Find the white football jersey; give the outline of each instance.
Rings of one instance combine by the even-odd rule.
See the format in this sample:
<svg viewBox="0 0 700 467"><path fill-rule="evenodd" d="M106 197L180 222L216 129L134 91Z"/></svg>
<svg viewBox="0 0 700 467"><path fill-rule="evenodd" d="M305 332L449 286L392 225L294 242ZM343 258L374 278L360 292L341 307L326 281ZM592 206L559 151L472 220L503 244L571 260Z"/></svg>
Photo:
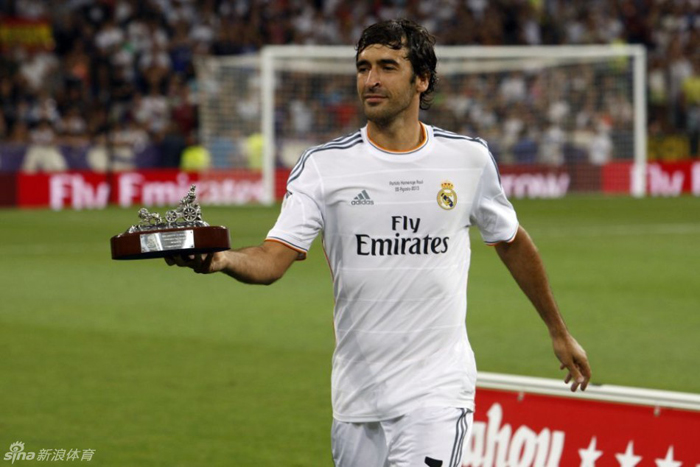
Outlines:
<svg viewBox="0 0 700 467"><path fill-rule="evenodd" d="M365 127L355 133L306 151L290 174L286 195L279 218L266 239L281 242L305 255L319 231L334 280L336 349L333 356L332 395L334 418L347 422L377 421L397 417L419 407L442 406L473 408L476 374L475 360L466 334L467 278L470 259L469 226L477 226L486 244L513 240L518 228L517 216L502 189L495 161L483 140L466 137L424 125L425 143L410 152L390 152L372 143Z"/></svg>

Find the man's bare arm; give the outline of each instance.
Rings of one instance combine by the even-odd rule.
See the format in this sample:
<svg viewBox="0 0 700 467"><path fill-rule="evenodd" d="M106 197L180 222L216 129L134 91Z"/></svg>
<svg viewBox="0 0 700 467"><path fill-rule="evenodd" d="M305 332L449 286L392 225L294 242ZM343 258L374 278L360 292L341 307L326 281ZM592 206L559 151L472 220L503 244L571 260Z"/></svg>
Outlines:
<svg viewBox="0 0 700 467"><path fill-rule="evenodd" d="M591 371L586 353L569 332L560 313L549 284L543 262L534 243L524 228L519 227L517 235L511 243L501 243L496 245L496 250L499 256L525 294L532 303L549 330L555 354L561 363L561 369L567 368L569 373L565 379L566 383L572 382L570 390L575 391L579 388L585 390L591 378Z"/></svg>
<svg viewBox="0 0 700 467"><path fill-rule="evenodd" d="M222 272L241 282L252 284L260 284L269 285L281 278L298 257L298 252L278 242L265 241L262 245L234 250L229 250L206 255L174 256L164 258L166 263L171 266L189 267L197 273L206 274Z"/></svg>

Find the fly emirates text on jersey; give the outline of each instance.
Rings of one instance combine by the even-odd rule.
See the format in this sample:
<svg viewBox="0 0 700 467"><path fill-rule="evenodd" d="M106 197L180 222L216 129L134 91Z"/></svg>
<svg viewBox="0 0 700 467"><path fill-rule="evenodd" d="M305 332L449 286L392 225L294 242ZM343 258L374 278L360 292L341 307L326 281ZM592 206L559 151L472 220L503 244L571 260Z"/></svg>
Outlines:
<svg viewBox="0 0 700 467"><path fill-rule="evenodd" d="M440 237L427 235L423 236L418 236L421 219L404 216L391 216L392 231L396 232L393 237L373 237L367 234L356 234L356 251L359 256L383 256L443 254L447 252L449 237Z"/></svg>

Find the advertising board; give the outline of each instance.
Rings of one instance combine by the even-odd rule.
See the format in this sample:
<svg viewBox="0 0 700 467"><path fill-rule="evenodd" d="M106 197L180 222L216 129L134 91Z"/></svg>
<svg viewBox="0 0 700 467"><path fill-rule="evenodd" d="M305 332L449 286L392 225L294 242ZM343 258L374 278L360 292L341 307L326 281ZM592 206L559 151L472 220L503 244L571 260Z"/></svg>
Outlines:
<svg viewBox="0 0 700 467"><path fill-rule="evenodd" d="M463 467L571 467L645 467L695 467L700 464L700 449L697 444L700 431L700 395L638 389L613 386L590 386L586 392L571 393L563 382L545 379L480 373L476 399L476 409L471 437L464 446Z"/></svg>

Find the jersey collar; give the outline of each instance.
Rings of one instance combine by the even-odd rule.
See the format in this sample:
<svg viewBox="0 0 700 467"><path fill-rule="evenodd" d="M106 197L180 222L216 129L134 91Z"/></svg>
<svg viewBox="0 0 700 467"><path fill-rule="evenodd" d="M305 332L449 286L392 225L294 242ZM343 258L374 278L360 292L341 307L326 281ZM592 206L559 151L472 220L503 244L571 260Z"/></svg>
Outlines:
<svg viewBox="0 0 700 467"><path fill-rule="evenodd" d="M372 153L383 159L405 161L410 160L414 160L421 157L427 152L432 143L433 137L432 132L432 128L419 121L424 136L423 140L417 147L404 151L392 151L384 148L375 143L371 138L369 134L367 124L361 130L362 138L369 144Z"/></svg>

